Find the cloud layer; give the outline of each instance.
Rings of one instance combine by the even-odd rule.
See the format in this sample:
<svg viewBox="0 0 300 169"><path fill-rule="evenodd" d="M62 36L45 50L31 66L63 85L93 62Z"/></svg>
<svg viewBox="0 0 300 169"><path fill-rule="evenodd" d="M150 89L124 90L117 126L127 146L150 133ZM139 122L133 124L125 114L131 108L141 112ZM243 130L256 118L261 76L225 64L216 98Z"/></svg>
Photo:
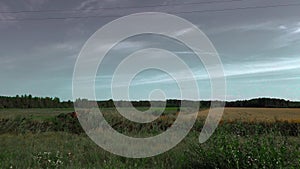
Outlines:
<svg viewBox="0 0 300 169"><path fill-rule="evenodd" d="M87 39L98 29L115 18L108 18L100 17L80 19L28 21L5 21L5 19L22 18L40 18L97 15L124 15L138 12L155 11L176 13L196 25L206 33L216 48L223 62L228 85L227 87L229 99L240 99L264 96L300 100L300 65L300 11L300 6L244 10L235 10L222 12L194 13L179 13L184 11L236 8L254 6L299 3L295 0L281 1L277 0L264 2L258 0L248 1L185 5L180 6L171 4L179 4L184 2L174 1L133 1L129 0L123 1L106 0L100 1L91 0L85 1L67 1L63 3L59 1L44 1L29 0L16 3L10 2L0 2L0 11L57 10L62 10L61 12L25 13L0 13L0 66L1 90L0 95L12 95L29 93L39 96L57 96L65 100L72 98L72 75L77 56ZM122 59L134 51L150 47L159 47L171 51L176 54L190 66L197 80L204 99L209 99L210 93L209 79L205 69L200 60L196 60L194 53L178 42L163 37L151 36L140 36L126 40L115 47L103 62L95 81L97 86L97 98L102 99L110 99L110 84L114 69ZM144 99L154 87L159 87L167 91L169 98L176 98L178 94L178 89L173 79L166 74L153 71L142 73L133 80L131 90L133 99ZM186 29L175 33L179 36L190 30ZM198 3L198 1L188 1L184 3ZM94 80L90 76L84 80ZM149 59L162 59L154 56ZM163 62L171 64L171 60ZM138 7L136 8L122 8L124 7ZM190 80L188 77L181 80ZM143 6L154 6L143 8Z"/></svg>

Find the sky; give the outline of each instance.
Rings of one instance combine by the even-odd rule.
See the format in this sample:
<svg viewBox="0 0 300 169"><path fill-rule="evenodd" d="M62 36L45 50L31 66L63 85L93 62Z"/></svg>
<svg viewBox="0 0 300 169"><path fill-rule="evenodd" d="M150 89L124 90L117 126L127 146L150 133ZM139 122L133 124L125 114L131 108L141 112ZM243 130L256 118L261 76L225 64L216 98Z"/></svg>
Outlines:
<svg viewBox="0 0 300 169"><path fill-rule="evenodd" d="M58 97L64 100L72 100L72 80L75 63L84 44L97 30L106 24L120 17L140 12L161 12L173 14L183 18L194 24L205 33L217 50L223 65L227 84L226 88L227 92L226 96L227 100L249 99L259 97L270 97L294 100L300 100L300 2L296 0L239 0L195 1L189 0L185 1L157 0L150 1L130 0L88 0L84 1L74 0L70 1L46 0L4 1L0 0L0 95L9 96L28 94L35 96L45 96ZM112 98L110 85L113 73L119 63L128 55L138 50L149 48L162 48L172 52L185 61L195 75L202 100L210 99L211 90L209 78L201 62L192 51L182 44L169 38L156 35L139 35L127 39L116 45L105 57L99 68L95 82L97 100L103 100ZM156 70L148 70L140 73L132 80L132 84L129 89L131 100L147 100L152 90L159 89L163 90L167 98L180 98L180 91L175 81L164 72ZM158 59L154 55L144 59Z"/></svg>

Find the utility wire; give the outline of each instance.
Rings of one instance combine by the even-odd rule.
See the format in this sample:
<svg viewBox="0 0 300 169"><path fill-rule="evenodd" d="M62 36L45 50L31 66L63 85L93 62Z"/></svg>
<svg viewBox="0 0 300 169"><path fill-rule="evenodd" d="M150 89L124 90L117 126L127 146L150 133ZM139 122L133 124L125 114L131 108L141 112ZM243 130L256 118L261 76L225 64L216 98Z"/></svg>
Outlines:
<svg viewBox="0 0 300 169"><path fill-rule="evenodd" d="M59 9L45 10L30 10L12 11L0 11L0 13L8 13L12 14L25 13L38 13L57 12L80 12L84 11L84 12L101 10L105 10L122 9L136 9L154 7L159 7L176 6L195 5L207 4L220 3L237 2L242 1L246 1L244 0L229 0L225 1L214 1L198 2L174 4L169 4L153 5L135 6L112 7L105 7L89 9L71 9L63 10Z"/></svg>
<svg viewBox="0 0 300 169"><path fill-rule="evenodd" d="M179 14L198 13L217 12L233 11L238 10L244 10L259 9L272 8L283 7L287 7L300 6L300 3L297 3L293 4L284 4L272 5L260 6L242 7L235 8L219 9L200 10L188 11L170 12L167 13L174 14ZM49 20L58 20L75 19L94 18L104 18L117 17L121 17L125 15L88 15L86 16L77 16L59 17L54 17L36 18L12 18L0 19L0 21L30 21Z"/></svg>

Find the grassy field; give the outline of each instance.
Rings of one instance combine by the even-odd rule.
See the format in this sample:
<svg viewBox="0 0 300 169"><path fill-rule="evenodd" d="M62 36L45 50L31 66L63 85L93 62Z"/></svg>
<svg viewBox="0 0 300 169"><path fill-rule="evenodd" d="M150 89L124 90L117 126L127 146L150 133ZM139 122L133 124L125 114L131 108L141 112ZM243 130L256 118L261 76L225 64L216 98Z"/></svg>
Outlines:
<svg viewBox="0 0 300 169"><path fill-rule="evenodd" d="M208 141L203 144L198 142L199 133L203 125L203 119L207 115L207 110L204 110L199 113L199 118L190 133L181 143L171 150L163 154L153 157L142 159L133 159L120 157L105 151L92 142L79 127L78 121L68 116L62 116L61 112L64 114L74 111L71 109L0 109L0 168L296 168L300 168L300 124L298 120L300 119L300 109L267 109L245 108L226 108L223 117L222 122L214 134ZM150 124L146 124L142 126L124 120L116 113L114 109L104 109L103 111L107 120L118 131L128 135L134 135L149 136L158 134L166 130L176 118L176 108L168 108L162 117Z"/></svg>
<svg viewBox="0 0 300 169"><path fill-rule="evenodd" d="M262 122L270 122L283 121L296 122L300 123L300 108L225 108L222 120L229 121L236 121L253 122L257 121ZM42 120L51 118L56 116L62 113L69 113L75 110L71 108L63 108L61 109L57 108L52 109L0 109L0 119L14 118L18 116L30 117L30 116L36 119L40 119ZM172 114L176 113L177 108L169 107L165 109L165 114ZM206 117L208 113L208 109L200 111L198 116L202 119ZM115 108L105 108L101 110L105 113L113 113L116 111ZM145 108L139 108L142 111L147 109Z"/></svg>
<svg viewBox="0 0 300 169"><path fill-rule="evenodd" d="M13 119L17 117L31 117L37 120L41 120L50 119L62 113L67 113L72 112L75 110L72 108L61 108L63 109L57 108L53 108L41 109L35 108L37 109L0 109L0 119Z"/></svg>

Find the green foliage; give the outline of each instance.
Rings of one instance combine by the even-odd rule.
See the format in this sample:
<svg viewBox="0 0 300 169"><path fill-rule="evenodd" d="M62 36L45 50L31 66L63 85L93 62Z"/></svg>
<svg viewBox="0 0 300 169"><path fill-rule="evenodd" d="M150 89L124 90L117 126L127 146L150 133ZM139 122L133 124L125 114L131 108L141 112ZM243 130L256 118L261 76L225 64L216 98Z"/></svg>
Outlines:
<svg viewBox="0 0 300 169"><path fill-rule="evenodd" d="M72 116L72 113L68 113L68 114L61 113L52 120L53 127L52 127L54 131L66 131L68 132L77 134L82 133L84 132L77 118Z"/></svg>
<svg viewBox="0 0 300 169"><path fill-rule="evenodd" d="M244 137L235 135L224 131L221 127L205 144L199 144L197 139L199 132L194 132L190 133L187 138L173 149L163 154L153 157L142 159L133 159L121 157L111 154L102 149L95 144L85 135L76 135L65 132L50 132L35 134L28 133L15 135L11 134L4 134L0 135L0 168L9 168L11 165L14 168L295 168L299 168L300 164L299 141L299 137L283 137L275 133L271 133L264 135L255 135Z"/></svg>
<svg viewBox="0 0 300 169"><path fill-rule="evenodd" d="M106 151L99 147L85 135L77 119L72 116L71 110L61 110L53 114L44 112L34 113L28 108L29 113L26 117L14 109L16 116L0 116L0 168L108 168L209 168L292 168L296 169L300 168L300 123L279 122L274 123L254 122L250 123L233 121L234 122L223 122L209 140L201 145L198 141L199 132L202 128L204 121L198 120L189 134L184 140L171 150L158 156L141 159L132 159L117 156ZM124 119L113 109L105 109L104 117L115 129L124 134L140 137L147 137L159 134L167 129L173 123L176 118L176 109L167 108L163 116L149 124L137 124Z"/></svg>
<svg viewBox="0 0 300 169"><path fill-rule="evenodd" d="M299 149L299 144L295 143L291 143L287 137L283 137L274 133L271 133L263 135L254 135L243 137L224 132L223 130L220 130L207 142L201 145L199 144L191 144L189 151L185 154L190 156L188 163L188 168L271 168L269 169L278 168L299 168L300 166L299 160L300 156Z"/></svg>

